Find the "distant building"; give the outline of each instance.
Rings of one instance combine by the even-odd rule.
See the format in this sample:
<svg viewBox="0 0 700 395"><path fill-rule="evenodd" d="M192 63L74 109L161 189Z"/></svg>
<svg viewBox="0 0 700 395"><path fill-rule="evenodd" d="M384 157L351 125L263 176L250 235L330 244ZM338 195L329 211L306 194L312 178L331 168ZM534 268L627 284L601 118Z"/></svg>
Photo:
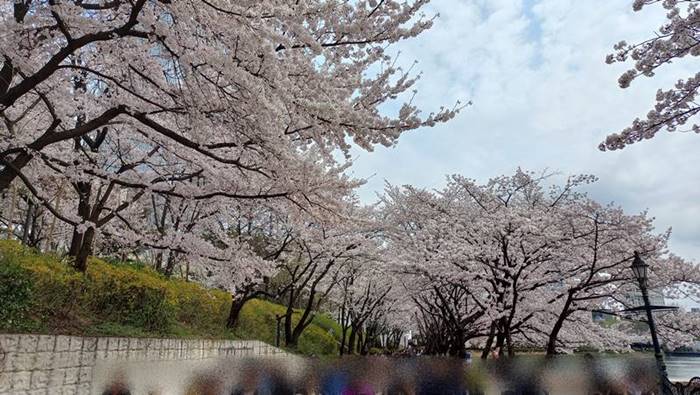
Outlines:
<svg viewBox="0 0 700 395"><path fill-rule="evenodd" d="M617 320L620 318L611 311L612 310L596 310L592 312L592 320L595 322L613 320Z"/></svg>
<svg viewBox="0 0 700 395"><path fill-rule="evenodd" d="M644 306L644 303L642 295L640 291L636 291L627 295L624 299L623 302L628 308L632 308ZM655 306L665 306L665 300L664 295L660 291L654 290L648 290L650 305Z"/></svg>
<svg viewBox="0 0 700 395"><path fill-rule="evenodd" d="M691 307L690 310L691 314L692 313L700 314L700 307Z"/></svg>

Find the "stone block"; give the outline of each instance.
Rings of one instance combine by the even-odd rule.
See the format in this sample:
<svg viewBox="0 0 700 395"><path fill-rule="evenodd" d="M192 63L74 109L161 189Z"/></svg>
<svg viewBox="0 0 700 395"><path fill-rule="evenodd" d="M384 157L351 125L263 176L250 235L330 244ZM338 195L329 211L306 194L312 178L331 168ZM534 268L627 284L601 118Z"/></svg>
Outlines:
<svg viewBox="0 0 700 395"><path fill-rule="evenodd" d="M96 352L95 352L84 351L80 353L80 357L79 366L93 366L96 360Z"/></svg>
<svg viewBox="0 0 700 395"><path fill-rule="evenodd" d="M98 350L95 354L96 361L97 360L103 360L108 359L109 351L105 350Z"/></svg>
<svg viewBox="0 0 700 395"><path fill-rule="evenodd" d="M109 338L108 341L108 350L111 351L115 351L119 350L119 338Z"/></svg>
<svg viewBox="0 0 700 395"><path fill-rule="evenodd" d="M148 338L146 339L142 339L142 344L144 349L148 349L156 347L156 339Z"/></svg>
<svg viewBox="0 0 700 395"><path fill-rule="evenodd" d="M64 384L77 384L78 382L79 372L79 368L70 368L65 370L65 373Z"/></svg>
<svg viewBox="0 0 700 395"><path fill-rule="evenodd" d="M34 369L34 365L36 360L36 355L29 353L13 353L6 356L9 363L9 367L11 371L29 371Z"/></svg>
<svg viewBox="0 0 700 395"><path fill-rule="evenodd" d="M38 339L36 351L39 352L49 352L53 351L55 346L56 340L56 336L48 335L39 335Z"/></svg>
<svg viewBox="0 0 700 395"><path fill-rule="evenodd" d="M11 384L10 378L12 374L13 373L5 372L0 372L0 394L7 393L11 390L10 384Z"/></svg>
<svg viewBox="0 0 700 395"><path fill-rule="evenodd" d="M47 391L48 390L44 388L42 389L37 389L31 390L27 392L27 395L46 395Z"/></svg>
<svg viewBox="0 0 700 395"><path fill-rule="evenodd" d="M77 366L79 365L79 356L80 354L76 352L65 351L63 352L55 353L54 356L52 366L59 369Z"/></svg>
<svg viewBox="0 0 700 395"><path fill-rule="evenodd" d="M97 338L97 350L100 351L104 351L108 350L109 338L101 337L102 338Z"/></svg>
<svg viewBox="0 0 700 395"><path fill-rule="evenodd" d="M57 336L56 339L55 351L59 352L68 351L69 351L70 347L70 342L71 338L67 336Z"/></svg>
<svg viewBox="0 0 700 395"><path fill-rule="evenodd" d="M142 344L141 340L137 338L132 338L128 339L128 349L131 350L138 350L142 348L143 347Z"/></svg>
<svg viewBox="0 0 700 395"><path fill-rule="evenodd" d="M118 350L122 351L126 351L128 349L129 343L129 339L127 338L119 338L118 341Z"/></svg>
<svg viewBox="0 0 700 395"><path fill-rule="evenodd" d="M60 388L63 385L65 376L65 369L53 369L49 372L48 383L48 387L52 389Z"/></svg>
<svg viewBox="0 0 700 395"><path fill-rule="evenodd" d="M91 387L89 383L85 383L83 384L79 384L77 388L77 395L91 395Z"/></svg>
<svg viewBox="0 0 700 395"><path fill-rule="evenodd" d="M33 389L40 389L48 387L49 377L49 373L46 371L36 370L31 373L31 377L30 388Z"/></svg>
<svg viewBox="0 0 700 395"><path fill-rule="evenodd" d="M13 335L0 335L0 349L7 353L12 352L16 352L18 349L19 339L19 335Z"/></svg>
<svg viewBox="0 0 700 395"><path fill-rule="evenodd" d="M34 369L47 370L51 368L53 361L53 357L54 353L50 351L45 352L38 352L35 354Z"/></svg>
<svg viewBox="0 0 700 395"><path fill-rule="evenodd" d="M19 341L18 352L31 353L36 352L38 343L39 337L35 335L21 335Z"/></svg>
<svg viewBox="0 0 700 395"><path fill-rule="evenodd" d="M97 350L97 345L98 339L93 337L89 337L91 338L84 338L83 341L83 349L82 347L83 352L93 352Z"/></svg>
<svg viewBox="0 0 700 395"><path fill-rule="evenodd" d="M14 393L17 390L26 390L30 389L31 377L31 372L14 372L10 377L11 387Z"/></svg>
<svg viewBox="0 0 700 395"><path fill-rule="evenodd" d="M78 351L82 350L83 343L83 339L80 337L71 337L70 340L70 346L69 351Z"/></svg>
<svg viewBox="0 0 700 395"><path fill-rule="evenodd" d="M61 395L76 395L77 393L78 386L76 385L68 385L70 386L66 386L62 387Z"/></svg>
<svg viewBox="0 0 700 395"><path fill-rule="evenodd" d="M78 378L78 382L81 383L90 383L92 380L93 367L81 367L79 371Z"/></svg>

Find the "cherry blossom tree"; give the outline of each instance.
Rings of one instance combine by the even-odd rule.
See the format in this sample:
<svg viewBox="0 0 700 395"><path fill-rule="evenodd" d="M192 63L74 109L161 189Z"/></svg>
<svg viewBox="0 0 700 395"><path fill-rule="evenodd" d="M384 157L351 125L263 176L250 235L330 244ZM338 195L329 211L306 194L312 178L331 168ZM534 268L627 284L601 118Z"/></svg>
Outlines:
<svg viewBox="0 0 700 395"><path fill-rule="evenodd" d="M417 307L416 317L419 329L422 336L424 352L428 354L450 355L462 358L466 357L466 343L472 339L485 335L485 327L481 319L485 313L483 309L471 305L472 302L470 292L466 285L458 282L446 283L440 283L436 281L431 281L431 285L425 291L415 294L412 298Z"/></svg>
<svg viewBox="0 0 700 395"><path fill-rule="evenodd" d="M652 265L652 272L666 274L654 280L654 288L677 292L681 282L693 283L698 269L693 264L674 258L667 251L668 232L657 234L647 214L630 215L614 205L600 205L579 191L582 186L595 180L592 176L571 177L562 185L547 185L552 175L530 173L519 170L512 176L497 177L482 185L460 176L450 176L446 188L435 192L409 187L388 187L382 204L391 230L387 232L389 242L398 256L394 270L407 277L408 288L420 310L419 319L423 330L443 332L444 341L432 344L438 352L461 353L466 340L472 339L482 347L484 359L493 348L501 354L513 355L516 347L542 348L551 354L585 345L604 348L621 348L627 345L624 325L606 329L592 321L591 312L606 306L619 305L620 298L637 290L630 266L635 250L643 252Z"/></svg>
<svg viewBox="0 0 700 395"><path fill-rule="evenodd" d="M39 151L116 123L129 125L132 131L171 150L180 150L189 158L237 171L270 174L274 169L263 169L255 159L262 155L283 159L293 149L317 145L327 154L337 148L348 151L347 137L366 150L377 144L392 145L403 131L447 120L456 112L446 108L421 119L418 109L407 101L393 118L380 114L378 107L410 89L416 79L397 66L385 52L386 46L421 33L433 23L419 11L427 1L405 3L394 1L342 3L208 2L141 1L134 3L30 2L3 3L3 30L0 52L4 56L0 100L4 122L0 190L4 190ZM89 89L75 90L74 74L86 75ZM17 125L18 119L32 119L31 125ZM379 73L368 72L379 63Z"/></svg>
<svg viewBox="0 0 700 395"><path fill-rule="evenodd" d="M564 215L569 215L570 235L571 241L567 246L567 253L576 259L565 259L557 269L558 275L561 281L558 285L558 291L548 303L553 306L554 325L548 330L547 353L553 355L559 346L569 347L574 342L570 336L566 342L559 342L559 333L569 318L575 316L578 311L587 312L594 310L607 300L630 292L630 282L634 281L630 267L633 257L633 251L642 251L650 258L660 259L665 250L669 232L658 235L654 234L652 220L643 213L636 215L626 215L621 208L610 205L603 206L589 199L578 199L571 202ZM665 266L663 262L658 262L659 266Z"/></svg>
<svg viewBox="0 0 700 395"><path fill-rule="evenodd" d="M338 321L341 327L341 343L339 349L340 355L353 354L359 349L359 353L364 355L368 353L370 344L375 344L385 328L387 316L393 314L399 295L396 290L400 289L388 269L389 253L386 249L377 246L374 252L350 262L343 266L338 285L330 296L334 298L338 315Z"/></svg>
<svg viewBox="0 0 700 395"><path fill-rule="evenodd" d="M278 266L284 280L280 296L287 308L284 316L285 344L289 346L295 346L301 334L312 321L316 311L320 310L324 303L330 302L333 290L337 287L352 265L376 259L377 250L376 227L364 216L365 210L350 201L345 209L333 215L311 221L307 219L296 223L294 230L295 235L287 251L281 254ZM356 325L360 325L361 318L358 310L354 309ZM301 308L301 313L298 319L293 319L294 308ZM370 288L368 292L376 292L376 288Z"/></svg>
<svg viewBox="0 0 700 395"><path fill-rule="evenodd" d="M0 190L5 190L17 177L27 187L34 205L40 205L74 229L69 251L82 271L95 239L108 234L111 238L139 231L124 211L138 211L139 200L163 202L157 227L161 242L133 237L123 243L167 250L163 215L174 198L185 211L200 212L198 207L237 205L238 201L281 199L303 206L331 206L335 187L351 183L340 175L347 165L338 165L332 155L335 150L347 153L349 141L369 151L377 144L393 145L402 132L448 120L459 110L459 105L424 116L408 100L393 117L378 110L410 90L417 77L398 67L386 53L387 46L425 31L433 22L420 12L426 1L406 3L394 1L341 3L203 2L138 1L134 3L36 2L4 3L0 49L3 59L0 89L0 112L4 121L0 151ZM75 189L75 200L55 208L56 190L39 181L49 173L62 178ZM170 271L175 257L185 251L169 249L166 271ZM65 211L74 203L78 213ZM121 232L114 221L130 232Z"/></svg>
<svg viewBox="0 0 700 395"><path fill-rule="evenodd" d="M700 54L698 26L700 25L700 3L696 0L634 0L633 9L638 12L645 7L660 6L667 11L665 23L659 27L654 36L641 42L633 44L622 41L615 45L615 53L607 56L606 63L633 61L635 66L621 75L618 81L621 88L628 88L632 82L640 76L653 77L658 69L665 65L689 56L694 57ZM615 150L645 139L651 139L660 131L665 130L669 132L686 131L700 132L700 126L694 119L700 109L695 100L700 86L700 73L685 79L681 79L670 89L659 89L656 95L656 104L647 114L645 119L635 119L630 126L617 133L611 134L598 146L602 150Z"/></svg>

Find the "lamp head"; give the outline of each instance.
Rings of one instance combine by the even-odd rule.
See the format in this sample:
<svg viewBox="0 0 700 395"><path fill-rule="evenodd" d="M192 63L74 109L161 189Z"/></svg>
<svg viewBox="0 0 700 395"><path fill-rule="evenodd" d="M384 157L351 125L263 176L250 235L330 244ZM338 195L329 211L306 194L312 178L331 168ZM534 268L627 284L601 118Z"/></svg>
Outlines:
<svg viewBox="0 0 700 395"><path fill-rule="evenodd" d="M634 254L634 259L631 267L637 280L641 282L646 282L648 276L647 272L648 266L641 258L639 252L635 251Z"/></svg>

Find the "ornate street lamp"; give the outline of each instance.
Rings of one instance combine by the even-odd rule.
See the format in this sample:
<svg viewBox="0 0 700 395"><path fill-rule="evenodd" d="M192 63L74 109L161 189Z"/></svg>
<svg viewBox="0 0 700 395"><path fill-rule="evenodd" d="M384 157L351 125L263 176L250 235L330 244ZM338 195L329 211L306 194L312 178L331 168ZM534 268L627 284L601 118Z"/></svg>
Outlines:
<svg viewBox="0 0 700 395"><path fill-rule="evenodd" d="M647 285L647 281L648 277L647 273L648 265L640 258L639 252L635 251L634 254L634 259L632 265L632 269L635 276L643 289L645 289Z"/></svg>
<svg viewBox="0 0 700 395"><path fill-rule="evenodd" d="M662 352L659 343L653 317L652 310L662 310L669 311L676 310L678 307L666 306L651 306L648 294L648 266L641 258L639 253L635 250L634 259L631 268L638 282L644 303L643 309L646 311L647 321L650 331L655 354L655 358L660 375L660 384L661 394L668 395L700 395L700 377L693 377L687 384L677 383L672 383L668 378L667 371ZM638 307L627 309L627 311L637 311L642 310Z"/></svg>
<svg viewBox="0 0 700 395"><path fill-rule="evenodd" d="M657 366L661 375L662 386L665 381L668 381L667 376L667 371L658 339L647 288L648 282L648 276L647 272L648 266L641 258L639 252L635 251L632 266L633 272L638 282L642 296L647 318L647 322L650 330L655 356Z"/></svg>

